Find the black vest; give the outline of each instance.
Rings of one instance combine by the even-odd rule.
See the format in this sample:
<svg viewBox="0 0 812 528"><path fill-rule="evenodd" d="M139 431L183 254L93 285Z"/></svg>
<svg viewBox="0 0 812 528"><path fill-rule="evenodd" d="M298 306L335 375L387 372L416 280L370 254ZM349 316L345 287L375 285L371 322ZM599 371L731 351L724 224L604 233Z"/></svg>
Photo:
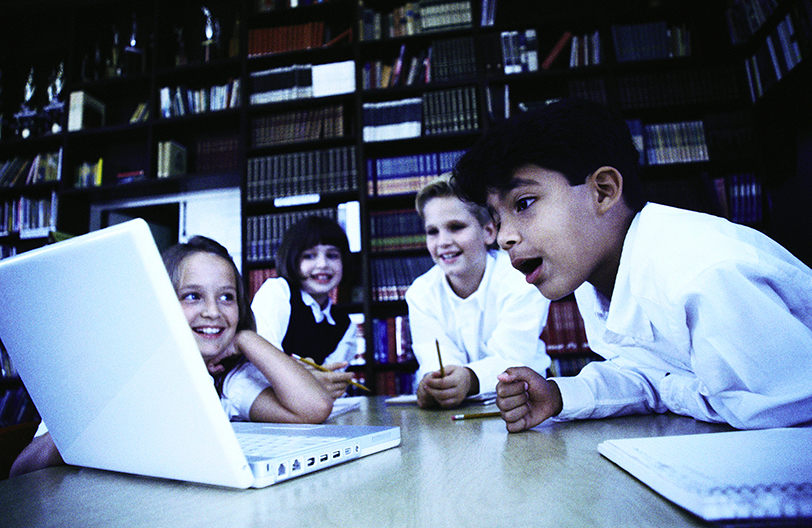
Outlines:
<svg viewBox="0 0 812 528"><path fill-rule="evenodd" d="M283 350L288 354L294 353L302 357L310 357L317 363L321 365L324 361L336 348L349 327L350 320L347 312L333 305L330 312L337 325L330 325L326 318L317 324L311 308L303 303L301 292L297 289L291 289L291 313L287 331L282 343Z"/></svg>

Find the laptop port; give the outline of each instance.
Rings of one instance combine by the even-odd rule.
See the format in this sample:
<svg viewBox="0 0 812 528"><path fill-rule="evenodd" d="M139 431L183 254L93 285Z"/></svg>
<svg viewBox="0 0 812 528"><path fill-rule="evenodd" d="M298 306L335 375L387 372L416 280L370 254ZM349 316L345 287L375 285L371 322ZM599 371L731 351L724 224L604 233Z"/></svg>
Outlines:
<svg viewBox="0 0 812 528"><path fill-rule="evenodd" d="M306 466L309 467L311 467L315 465L315 457L309 457L306 462Z"/></svg>
<svg viewBox="0 0 812 528"><path fill-rule="evenodd" d="M326 462L328 460L329 456L328 454L322 454L319 459L319 462L322 463Z"/></svg>
<svg viewBox="0 0 812 528"><path fill-rule="evenodd" d="M278 476L284 476L286 473L286 468L284 463L281 463L278 468Z"/></svg>

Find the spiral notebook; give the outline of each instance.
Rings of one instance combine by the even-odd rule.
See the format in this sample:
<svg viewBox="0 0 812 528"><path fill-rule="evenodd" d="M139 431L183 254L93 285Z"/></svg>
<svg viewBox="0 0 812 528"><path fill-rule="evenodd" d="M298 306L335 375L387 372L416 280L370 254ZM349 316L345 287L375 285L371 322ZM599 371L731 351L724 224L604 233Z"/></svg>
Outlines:
<svg viewBox="0 0 812 528"><path fill-rule="evenodd" d="M812 428L782 428L772 429L604 441L598 445L599 453L669 500L708 521L720 522L745 520L786 521L795 527L812 520Z"/></svg>

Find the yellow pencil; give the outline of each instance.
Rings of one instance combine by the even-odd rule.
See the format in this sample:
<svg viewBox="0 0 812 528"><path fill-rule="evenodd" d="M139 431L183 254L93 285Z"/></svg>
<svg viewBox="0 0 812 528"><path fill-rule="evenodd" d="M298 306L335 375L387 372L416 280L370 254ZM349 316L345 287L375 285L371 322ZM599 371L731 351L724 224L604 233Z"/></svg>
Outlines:
<svg viewBox="0 0 812 528"><path fill-rule="evenodd" d="M326 372L331 372L330 370L307 359L301 357L296 354L290 354L293 358L321 371ZM363 385L350 379L350 384L366 391L370 393L370 389Z"/></svg>
<svg viewBox="0 0 812 528"><path fill-rule="evenodd" d="M435 341L437 352L440 368L440 374L443 378L445 374L441 355L439 342L436 338Z"/></svg>
<svg viewBox="0 0 812 528"><path fill-rule="evenodd" d="M500 417L502 414L498 411L491 412L476 413L464 414L458 414L453 416L451 419L455 421L460 420L482 418Z"/></svg>

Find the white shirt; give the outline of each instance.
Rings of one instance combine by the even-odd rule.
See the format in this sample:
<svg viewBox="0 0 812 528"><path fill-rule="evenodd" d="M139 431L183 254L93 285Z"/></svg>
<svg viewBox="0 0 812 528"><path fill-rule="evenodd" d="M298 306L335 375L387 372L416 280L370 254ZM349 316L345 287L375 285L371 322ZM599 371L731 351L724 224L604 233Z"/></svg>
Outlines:
<svg viewBox="0 0 812 528"><path fill-rule="evenodd" d="M812 270L761 232L712 216L649 203L635 218L625 238L618 272L610 304L587 282L576 290L575 296L584 321L590 348L608 360L587 365L577 377L555 378L562 395L563 409L557 419L599 418L612 415L670 411L708 422L726 422L737 428L776 427L809 422L812 418Z"/></svg>
<svg viewBox="0 0 812 528"><path fill-rule="evenodd" d="M286 280L282 278L272 278L265 281L254 296L251 307L254 313L257 325L257 333L279 349L283 350L282 343L287 332L291 313L291 290ZM345 361L350 362L355 358L357 345L355 326L351 321L349 327L334 351L325 359L324 364ZM316 323L321 323L325 318L330 325L336 324L331 314L332 301L328 301L327 306L323 309L308 293L301 291L302 299L305 305L311 307Z"/></svg>
<svg viewBox="0 0 812 528"><path fill-rule="evenodd" d="M223 393L220 399L221 404L229 419L235 421L250 421L250 409L256 399L262 391L271 386L271 384L264 374L249 361L245 361L227 374L223 384Z"/></svg>
<svg viewBox="0 0 812 528"><path fill-rule="evenodd" d="M415 280L406 292L413 350L419 366L416 378L417 383L428 373L439 369L435 340L439 341L444 365L460 365L469 367L478 377L481 392L494 391L497 382L496 376L510 366L528 366L543 373L551 363L540 335L547 321L549 302L536 288L525 281L523 275L511 266L508 255L504 251L488 252L485 272L477 290L465 299L460 298L450 287L442 269L436 265Z"/></svg>

